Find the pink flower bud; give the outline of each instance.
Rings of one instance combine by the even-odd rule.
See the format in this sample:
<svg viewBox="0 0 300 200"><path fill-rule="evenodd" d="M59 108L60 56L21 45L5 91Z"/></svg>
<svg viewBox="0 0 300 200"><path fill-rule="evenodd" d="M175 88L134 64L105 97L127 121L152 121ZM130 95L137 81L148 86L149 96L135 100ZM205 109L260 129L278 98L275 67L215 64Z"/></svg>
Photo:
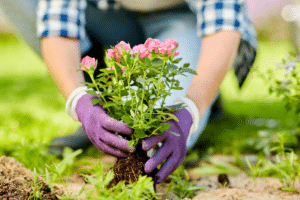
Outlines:
<svg viewBox="0 0 300 200"><path fill-rule="evenodd" d="M92 58L88 56L85 56L82 60L81 64L83 65L88 69L90 69L91 65L94 69L96 69L97 63L95 59L96 58ZM84 67L81 67L81 70L85 70Z"/></svg>
<svg viewBox="0 0 300 200"><path fill-rule="evenodd" d="M118 52L122 54L122 51L121 46L126 50L124 51L128 51L127 52L131 50L130 45L123 41L120 42L120 43L115 46L115 48Z"/></svg>
<svg viewBox="0 0 300 200"><path fill-rule="evenodd" d="M112 66L108 68L105 69L110 70L114 70L114 67Z"/></svg>
<svg viewBox="0 0 300 200"><path fill-rule="evenodd" d="M108 49L107 51L107 55L112 61L114 54L114 50L112 49Z"/></svg>
<svg viewBox="0 0 300 200"><path fill-rule="evenodd" d="M174 55L174 57L179 55L181 53L179 52L175 52Z"/></svg>

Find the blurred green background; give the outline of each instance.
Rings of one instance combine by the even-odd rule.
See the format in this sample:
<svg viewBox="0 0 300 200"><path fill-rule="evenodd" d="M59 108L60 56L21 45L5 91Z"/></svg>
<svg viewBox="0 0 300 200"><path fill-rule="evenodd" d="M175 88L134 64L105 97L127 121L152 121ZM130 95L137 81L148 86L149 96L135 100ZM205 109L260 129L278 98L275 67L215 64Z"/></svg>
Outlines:
<svg viewBox="0 0 300 200"><path fill-rule="evenodd" d="M72 120L66 113L64 109L65 104L65 100L60 93L49 76L44 63L26 44L19 39L11 32L0 33L0 92L1 96L0 101L0 155L12 151L16 145L24 141L48 143L52 138L68 134L75 130L81 124ZM276 130L293 128L295 115L286 113L283 105L279 99L268 94L268 85L260 78L255 73L251 72L242 88L238 88L238 84L233 71L230 71L226 77L221 87L221 93L222 101L225 112L224 116L210 121L202 135L193 150L199 152L205 151L208 147L212 147L216 153L230 153L236 142L249 138L257 136L257 131L263 129L269 129ZM271 27L265 26L258 31L259 37L259 46L255 63L253 67L263 72L269 69L275 69L276 66L288 52L295 52L296 48L292 37L290 25L277 18L272 19Z"/></svg>

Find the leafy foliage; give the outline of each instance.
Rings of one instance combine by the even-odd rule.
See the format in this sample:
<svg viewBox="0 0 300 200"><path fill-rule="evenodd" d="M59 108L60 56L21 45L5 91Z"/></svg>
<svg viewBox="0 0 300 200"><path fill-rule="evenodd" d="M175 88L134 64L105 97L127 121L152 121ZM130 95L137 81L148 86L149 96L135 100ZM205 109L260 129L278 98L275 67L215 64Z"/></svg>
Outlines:
<svg viewBox="0 0 300 200"><path fill-rule="evenodd" d="M165 109L165 101L167 97L171 95L171 90L182 90L183 88L179 87L179 82L176 78L177 75L185 75L185 73L198 74L193 70L188 68L190 64L185 64L181 67L176 66L180 59L173 60L178 53L176 51L177 47L170 48L167 52L163 53L159 51L150 50L146 52L148 56L142 57L137 53L130 49L129 45L123 42L124 46L118 44L115 48L108 50L105 59L106 65L111 67L104 69L100 69L101 73L94 80L93 75L96 69L92 66L84 69L91 77L93 83L84 83L90 88L95 88L98 92L99 99L94 99L92 104L98 104L108 110L109 115L113 118L126 123L134 130L130 144L136 144L139 140L152 135L160 135L164 131L169 129L169 125L164 122L171 119L178 120L171 112L181 108L176 106ZM97 93L92 91L88 93L94 95ZM154 107L160 105L159 109ZM109 53L115 52L114 55Z"/></svg>
<svg viewBox="0 0 300 200"><path fill-rule="evenodd" d="M286 110L295 112L296 116L300 114L300 67L299 62L300 64L300 58L296 53L291 53L282 59L281 63L277 65L277 70L268 70L268 74L263 74L257 71L259 76L264 79L267 84L269 84L269 93L274 94L279 97L281 97L285 105ZM300 126L300 121L298 116L297 119L298 126ZM281 73L277 73L275 72L282 69Z"/></svg>

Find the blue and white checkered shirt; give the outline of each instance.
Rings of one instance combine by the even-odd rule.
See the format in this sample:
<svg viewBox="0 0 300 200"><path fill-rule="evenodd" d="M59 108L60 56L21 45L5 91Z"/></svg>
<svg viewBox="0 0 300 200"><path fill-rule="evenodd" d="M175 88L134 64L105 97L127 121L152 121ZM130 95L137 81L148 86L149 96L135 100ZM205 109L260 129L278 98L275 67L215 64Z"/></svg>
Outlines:
<svg viewBox="0 0 300 200"><path fill-rule="evenodd" d="M235 30L241 33L242 39L250 43L255 49L257 46L256 34L252 24L247 14L245 6L245 0L185 0L197 15L197 27L198 35L202 37L206 35L209 35L221 30ZM57 36L68 37L72 37L80 39L86 39L85 24L85 13L84 15L88 0L40 0L39 2L37 16L37 33L39 37Z"/></svg>

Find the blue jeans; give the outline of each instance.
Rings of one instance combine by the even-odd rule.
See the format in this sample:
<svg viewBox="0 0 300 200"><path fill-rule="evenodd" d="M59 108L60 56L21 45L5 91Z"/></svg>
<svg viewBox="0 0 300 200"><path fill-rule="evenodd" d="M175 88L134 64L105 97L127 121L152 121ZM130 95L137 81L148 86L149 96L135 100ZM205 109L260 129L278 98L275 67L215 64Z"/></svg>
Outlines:
<svg viewBox="0 0 300 200"><path fill-rule="evenodd" d="M190 63L190 68L196 70L201 47L201 42L202 38L197 36L196 25L197 22L195 14L190 11L180 12L170 11L166 12L156 13L140 17L140 21L144 29L147 38L154 38L158 39L162 41L166 39L173 39L177 41L179 45L178 50L180 53L178 57L181 57L182 59L178 65L182 65L186 63ZM201 118L197 130L194 134L190 135L189 139L187 143L187 149L190 150L195 144L197 140L203 131L209 119L211 112L212 106L219 94L219 92L213 100ZM183 97L186 93L194 75L187 74L187 77L183 76L178 76L177 78L180 82L180 86L184 90L177 90L173 91L171 96L166 99L166 105L172 105L174 100L175 100L179 97Z"/></svg>

